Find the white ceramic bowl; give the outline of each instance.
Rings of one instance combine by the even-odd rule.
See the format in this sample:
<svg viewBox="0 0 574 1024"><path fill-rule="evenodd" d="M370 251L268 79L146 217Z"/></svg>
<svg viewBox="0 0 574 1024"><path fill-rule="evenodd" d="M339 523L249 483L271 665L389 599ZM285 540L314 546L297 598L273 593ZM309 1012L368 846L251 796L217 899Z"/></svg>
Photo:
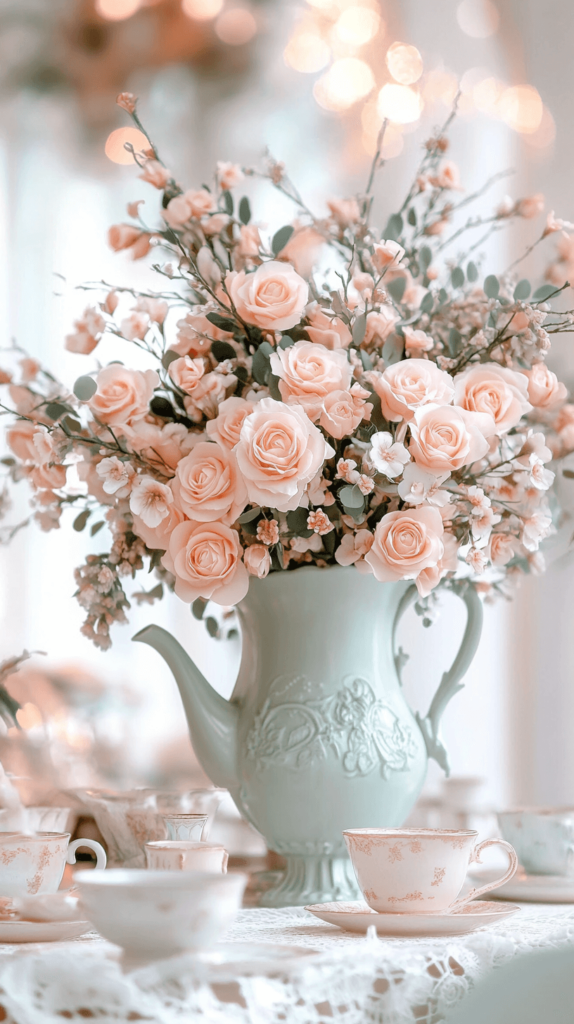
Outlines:
<svg viewBox="0 0 574 1024"><path fill-rule="evenodd" d="M115 869L104 872L79 872L76 878L80 891L80 902L86 915L103 937L122 947L124 965L133 966L170 957L188 951L195 952L214 944L233 920L240 905L247 878L244 874L218 874L198 872L125 869Z"/></svg>

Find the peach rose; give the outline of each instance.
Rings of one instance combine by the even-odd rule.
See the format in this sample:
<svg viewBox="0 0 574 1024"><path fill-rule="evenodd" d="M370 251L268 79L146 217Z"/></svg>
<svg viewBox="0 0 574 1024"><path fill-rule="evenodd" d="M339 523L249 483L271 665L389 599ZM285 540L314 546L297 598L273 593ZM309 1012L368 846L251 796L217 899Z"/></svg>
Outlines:
<svg viewBox="0 0 574 1024"><path fill-rule="evenodd" d="M213 340L232 340L232 333L224 332L215 327L206 317L204 313L199 313L188 313L185 318L177 322L177 342L170 346L170 351L177 351L181 356L190 355L195 356L209 353Z"/></svg>
<svg viewBox="0 0 574 1024"><path fill-rule="evenodd" d="M88 403L94 417L102 423L121 426L143 417L149 410L149 406L154 390L160 383L158 374L153 370L140 371L128 369L119 364L112 364L99 371L96 380L98 389Z"/></svg>
<svg viewBox="0 0 574 1024"><path fill-rule="evenodd" d="M237 186L244 178L244 173L239 165L229 162L217 161L217 175L221 189L229 190Z"/></svg>
<svg viewBox="0 0 574 1024"><path fill-rule="evenodd" d="M247 502L246 488L238 471L235 456L225 448L213 442L199 442L189 454L178 463L172 488L176 504L190 519L206 522L217 520L226 523L233 523L242 512Z"/></svg>
<svg viewBox="0 0 574 1024"><path fill-rule="evenodd" d="M108 243L113 250L116 251L131 249L133 260L142 258L149 252L151 240L151 236L149 232L145 232L133 225L127 224L111 225L108 234Z"/></svg>
<svg viewBox="0 0 574 1024"><path fill-rule="evenodd" d="M372 258L375 268L381 272L391 265L400 263L405 253L405 249L397 242L392 240L383 240L379 243L375 244Z"/></svg>
<svg viewBox="0 0 574 1024"><path fill-rule="evenodd" d="M233 396L222 402L219 406L219 412L216 418L208 421L205 428L210 439L217 442L229 450L235 447L239 440L241 430L244 420L254 409L253 403L239 397Z"/></svg>
<svg viewBox="0 0 574 1024"><path fill-rule="evenodd" d="M145 524L140 516L132 513L134 526L134 531L144 542L149 550L160 550L165 551L168 546L169 540L174 528L186 520L184 514L172 503L169 507L168 515L155 527L150 527Z"/></svg>
<svg viewBox="0 0 574 1024"><path fill-rule="evenodd" d="M364 559L369 564L376 579L380 581L393 581L417 578L420 573L437 566L444 553L443 536L444 531L442 517L435 508L424 507L413 510L392 512L385 514L376 526L373 544Z"/></svg>
<svg viewBox="0 0 574 1024"><path fill-rule="evenodd" d="M360 217L360 210L357 200L353 198L349 199L332 198L326 202L333 218L341 228L345 228L358 221Z"/></svg>
<svg viewBox="0 0 574 1024"><path fill-rule="evenodd" d="M503 533L491 533L488 549L489 556L492 563L495 567L501 567L507 565L509 561L513 558L515 553L516 539L509 534Z"/></svg>
<svg viewBox="0 0 574 1024"><path fill-rule="evenodd" d="M464 409L475 412L486 413L492 416L495 422L497 435L502 435L517 424L520 420L531 408L528 398L528 384L525 375L503 367L496 363L486 363L472 366L454 378L454 404Z"/></svg>
<svg viewBox="0 0 574 1024"><path fill-rule="evenodd" d="M164 220L173 228L178 228L186 224L192 217L198 219L207 214L213 212L216 208L215 200L211 193L204 189L198 190L189 190L182 194L175 197L168 203L167 207L163 212Z"/></svg>
<svg viewBox="0 0 574 1024"><path fill-rule="evenodd" d="M65 336L65 348L69 351L81 354L90 354L97 345L106 327L106 321L96 307L87 307L82 316L74 322L74 332Z"/></svg>
<svg viewBox="0 0 574 1024"><path fill-rule="evenodd" d="M416 410L410 425L411 435L410 453L419 466L438 476L458 470L463 466L472 464L485 455L489 449L489 444L486 438L494 434L494 420L486 414L474 413L456 407L431 404Z"/></svg>
<svg viewBox="0 0 574 1024"><path fill-rule="evenodd" d="M148 159L143 166L142 172L139 176L140 179L152 185L157 189L164 190L171 177L171 172L161 164L158 160L152 159Z"/></svg>
<svg viewBox="0 0 574 1024"><path fill-rule="evenodd" d="M402 420L410 421L416 409L431 403L447 406L452 400L454 389L452 378L444 371L439 369L436 364L428 360L411 358L407 360L402 360L386 368L382 374L374 374L369 378L381 400L382 411L387 420L395 422Z"/></svg>
<svg viewBox="0 0 574 1024"><path fill-rule="evenodd" d="M244 259L258 259L261 240L259 229L256 225L242 225L240 229L239 240L236 251L238 255Z"/></svg>
<svg viewBox="0 0 574 1024"><path fill-rule="evenodd" d="M330 350L320 344L302 340L289 347L272 353L270 358L272 371L279 379L279 388L283 401L289 403L295 402L303 407L311 419L315 421L319 418L325 397L332 392L345 390L351 384L352 368L346 352L340 349Z"/></svg>
<svg viewBox="0 0 574 1024"><path fill-rule="evenodd" d="M169 375L178 388L187 394L192 396L205 372L205 366L202 358L197 358L191 359L189 355L172 361L169 365L168 371Z"/></svg>
<svg viewBox="0 0 574 1024"><path fill-rule="evenodd" d="M568 394L566 386L558 380L557 376L542 362L534 364L530 371L523 371L528 381L528 395L531 405L536 408L551 409L565 401Z"/></svg>
<svg viewBox="0 0 574 1024"><path fill-rule="evenodd" d="M389 305L383 305L378 312L373 311L367 314L366 329L364 337L360 347L368 348L372 342L379 344L387 338L392 331L398 319L398 317Z"/></svg>
<svg viewBox="0 0 574 1024"><path fill-rule="evenodd" d="M254 544L246 548L244 555L244 562L249 574L261 579L266 577L269 572L271 564L271 559L267 547L261 544Z"/></svg>
<svg viewBox="0 0 574 1024"><path fill-rule="evenodd" d="M223 605L233 605L245 598L249 583L248 573L241 559L242 550L237 532L220 522L203 523L185 521L174 528L170 535L168 547L161 561L165 568L175 576L175 593L181 599L190 603L199 597Z"/></svg>
<svg viewBox="0 0 574 1024"><path fill-rule="evenodd" d="M286 512L297 508L306 487L322 467L324 460L332 457L335 453L321 433L310 421L303 409L295 405L289 406L266 397L258 403L252 413L246 417L242 427L239 442L235 449L239 469L245 481L249 502Z"/></svg>
<svg viewBox="0 0 574 1024"><path fill-rule="evenodd" d="M6 431L6 440L10 448L16 457L24 461L37 461L37 454L34 442L34 435L37 428L36 424L26 420L19 420L11 427Z"/></svg>
<svg viewBox="0 0 574 1024"><path fill-rule="evenodd" d="M325 244L325 240L321 234L309 226L305 226L295 230L287 243L280 252L279 256L281 260L291 262L298 274L306 278L310 276L318 260L323 245Z"/></svg>
<svg viewBox="0 0 574 1024"><path fill-rule="evenodd" d="M131 425L123 425L119 431L128 441L132 450L142 455L148 462L166 475L170 475L167 471L174 470L177 464L183 456L187 454L200 435L191 433L183 424L170 422L160 426L156 423L143 419L139 419Z"/></svg>
<svg viewBox="0 0 574 1024"><path fill-rule="evenodd" d="M326 315L318 304L314 303L307 311L308 324L306 330L311 341L322 345L326 348L332 350L347 348L352 339L351 332L345 323L337 317L330 317Z"/></svg>
<svg viewBox="0 0 574 1024"><path fill-rule="evenodd" d="M232 302L243 321L265 330L286 330L299 323L308 299L308 285L290 265L273 260L260 265L253 273L231 271L226 277L226 283Z"/></svg>
<svg viewBox="0 0 574 1024"><path fill-rule="evenodd" d="M333 437L339 440L352 434L362 421L370 418L373 406L365 400L370 394L356 383L350 391L344 390L333 391L324 398L323 409L320 418L320 425Z"/></svg>
<svg viewBox="0 0 574 1024"><path fill-rule="evenodd" d="M38 489L53 490L65 487L67 470L65 466L59 465L37 465L31 470L30 477L31 481L34 487Z"/></svg>

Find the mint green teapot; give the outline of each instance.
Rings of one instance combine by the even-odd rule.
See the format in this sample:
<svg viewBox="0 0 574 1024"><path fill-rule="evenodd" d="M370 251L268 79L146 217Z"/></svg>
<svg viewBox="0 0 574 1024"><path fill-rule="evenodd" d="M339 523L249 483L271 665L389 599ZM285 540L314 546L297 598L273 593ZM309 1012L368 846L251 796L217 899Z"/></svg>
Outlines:
<svg viewBox="0 0 574 1024"><path fill-rule="evenodd" d="M440 717L476 653L482 625L482 605L472 585L459 593L467 607L467 625L459 652L450 670L445 673L426 716L413 715L404 698L400 681L401 654L395 652L395 632L402 614L418 597L414 584L381 582L350 567L306 567L251 580L248 595L237 607L243 638L242 661L232 697L228 702L213 689L177 641L166 630L151 624L133 638L154 647L169 664L180 690L195 753L212 783L229 790L241 814L265 837L269 848L284 856L288 865L280 882L264 894L261 904L275 907L359 898L360 894L343 842L342 829L367 826L392 827L401 825L415 803L425 779L428 757L433 757L448 772L448 758L439 734Z"/></svg>

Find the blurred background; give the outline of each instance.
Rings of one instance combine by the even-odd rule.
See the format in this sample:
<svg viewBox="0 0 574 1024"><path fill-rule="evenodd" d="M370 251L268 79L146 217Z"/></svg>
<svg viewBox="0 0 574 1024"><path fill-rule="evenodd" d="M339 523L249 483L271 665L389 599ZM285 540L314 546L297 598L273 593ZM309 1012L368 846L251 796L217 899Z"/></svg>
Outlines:
<svg viewBox="0 0 574 1024"><path fill-rule="evenodd" d="M326 197L349 194L364 184L383 116L389 118L375 210L382 224L405 195L427 134L446 119L458 89L461 94L450 155L460 166L462 184L471 192L499 171L509 170L480 201L478 211L488 212L508 193L515 197L542 191L557 216L574 221L573 71L574 17L569 0L122 0L0 0L0 345L15 341L71 384L83 369L82 357L63 351L63 338L86 303L77 286L89 280L141 286L154 275L107 248L107 226L124 219L126 202L143 199L152 222L158 193L138 179L125 148L127 116L114 103L120 90L138 94L140 115L170 170L188 188L210 179L217 159L252 165L261 162L267 150L284 163L309 205L323 212ZM75 786L185 788L206 783L192 753L176 686L161 658L129 638L150 621L169 627L221 694L231 694L240 655L240 639L215 640L172 594L155 606L133 604L129 626L115 627L113 650L103 654L79 633L83 613L74 600L73 570L89 550L102 551L102 533L92 540L67 528L46 537L32 526L0 550L0 659L29 650L43 651L8 680L8 690L20 703L19 730L7 723L0 738L0 758L8 771L31 779L29 801L50 803L50 792ZM574 664L572 560L562 548L544 576L527 579L514 601L487 606L484 638L462 693L449 705L443 726L455 779L445 787L436 764L431 769L417 821L435 823L441 807L482 813L511 804L572 804L574 800ZM413 611L402 622L399 641L411 654L404 680L412 706L425 710L440 675L453 658L464 624L464 611L455 598L445 597L439 621L426 631ZM512 244L502 232L483 245L492 273L501 271L541 232L527 221L514 230ZM275 229L293 214L274 191L252 179L248 188L256 221ZM551 355L550 364L572 388L574 384L574 353L566 336ZM552 253L552 238L523 267L532 280L541 279ZM28 512L24 486L8 516L15 522Z"/></svg>

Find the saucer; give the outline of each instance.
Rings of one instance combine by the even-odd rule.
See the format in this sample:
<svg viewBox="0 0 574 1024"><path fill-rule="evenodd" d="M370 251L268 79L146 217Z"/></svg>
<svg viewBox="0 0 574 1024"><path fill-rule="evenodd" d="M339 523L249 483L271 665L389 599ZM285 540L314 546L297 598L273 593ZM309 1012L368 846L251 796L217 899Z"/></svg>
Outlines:
<svg viewBox="0 0 574 1024"><path fill-rule="evenodd" d="M293 946L287 946L272 944L263 944L244 942L224 942L199 954L198 959L201 963L218 973L225 973L226 969L232 968L235 973L244 974L255 973L259 974L269 971L275 972L283 968L288 968L293 962L319 955L316 950Z"/></svg>
<svg viewBox="0 0 574 1024"><path fill-rule="evenodd" d="M60 921L36 922L21 920L5 920L0 922L0 943L25 943L62 941L74 939L93 929L91 922L74 920Z"/></svg>
<svg viewBox="0 0 574 1024"><path fill-rule="evenodd" d="M354 902L335 902L308 906L304 908L318 918L347 931L364 934L370 926L375 926L378 935L400 937L452 936L471 932L486 925L497 923L519 910L517 906L507 903L481 901L471 902L460 911L454 914L379 913L373 910L363 901Z"/></svg>
<svg viewBox="0 0 574 1024"><path fill-rule="evenodd" d="M528 875L520 868L516 875L504 885L488 893L488 898L515 900L525 902L556 903L574 903L574 878L562 876ZM474 885L483 885L496 878L497 872L482 872L470 878Z"/></svg>

